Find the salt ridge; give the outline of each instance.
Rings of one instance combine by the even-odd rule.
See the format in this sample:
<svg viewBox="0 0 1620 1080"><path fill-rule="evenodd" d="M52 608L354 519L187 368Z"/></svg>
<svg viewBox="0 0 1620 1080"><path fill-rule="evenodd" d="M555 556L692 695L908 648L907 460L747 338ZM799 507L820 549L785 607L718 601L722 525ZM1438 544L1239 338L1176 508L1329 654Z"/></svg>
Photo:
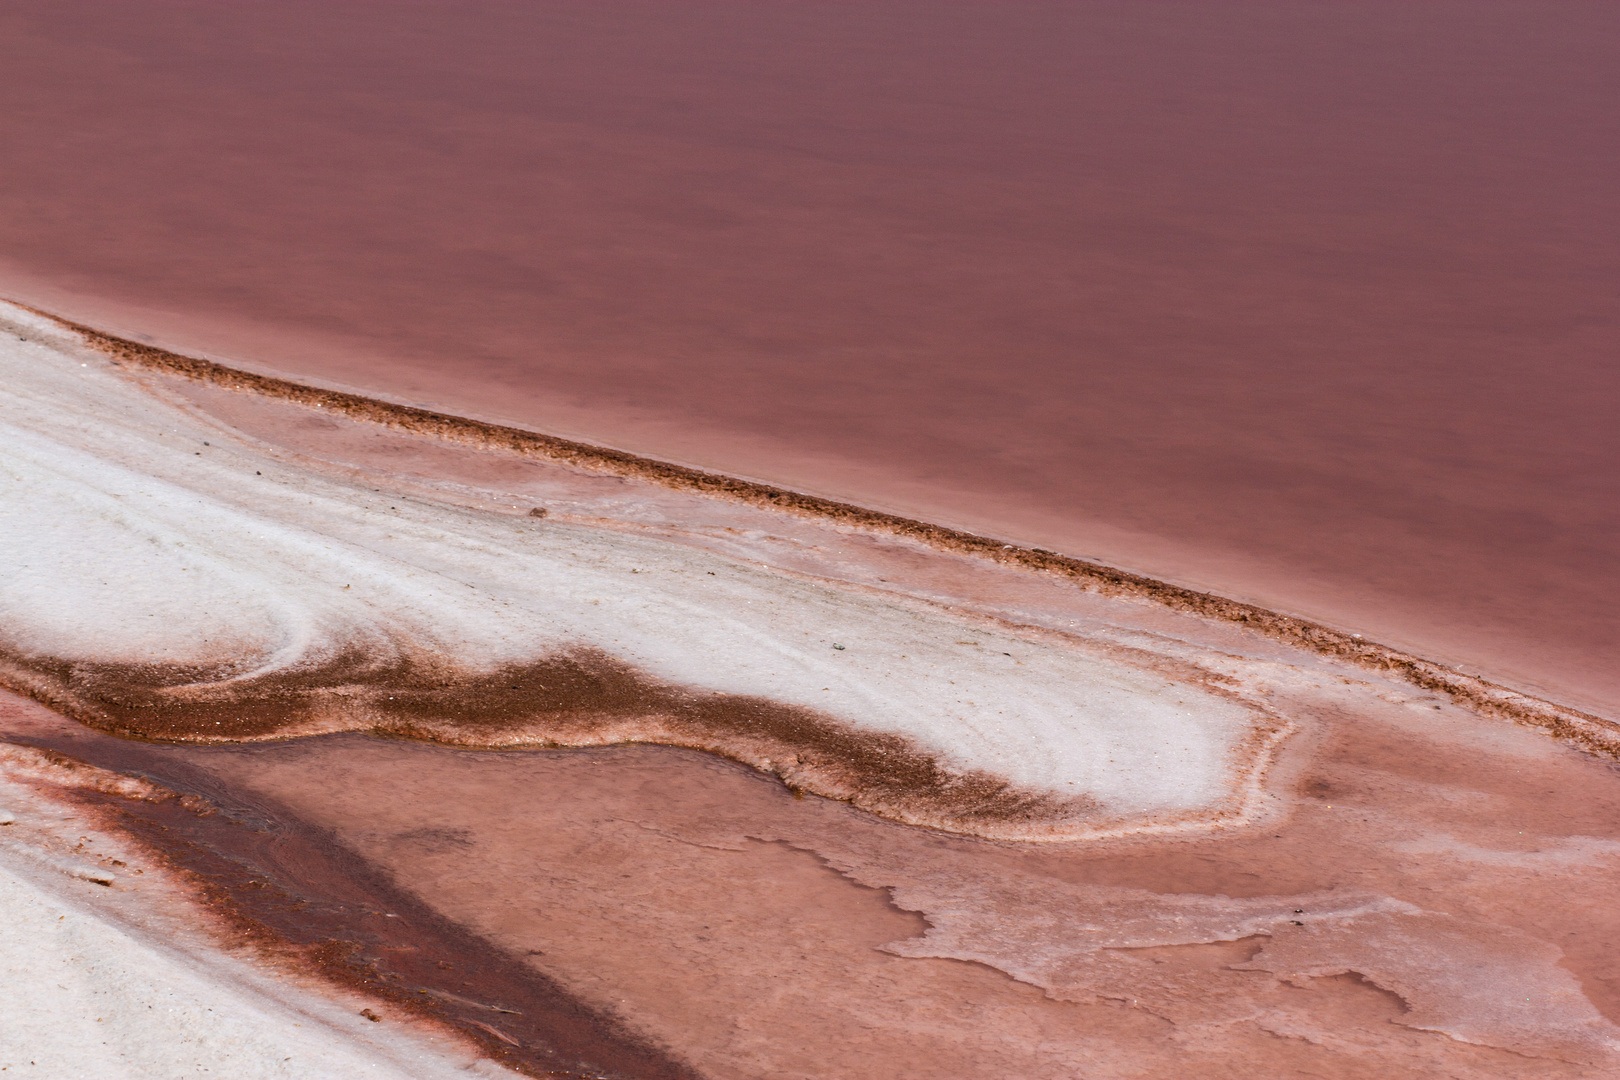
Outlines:
<svg viewBox="0 0 1620 1080"><path fill-rule="evenodd" d="M148 391L44 321L14 308L5 313L31 340L12 335L0 346L0 483L0 559L13 570L0 590L0 643L39 688L41 662L161 668L217 690L274 675L296 678L344 656L480 675L584 649L686 690L763 699L819 714L851 731L909 739L949 770L984 773L1071 808L1062 822L1020 825L1019 835L1063 838L1098 830L1158 829L1241 818L1280 722L1216 684L1123 652L972 618L907 599L798 576L584 520L534 519L485 512L405 494L380 476L370 486L310 470ZM364 724L331 717L323 729ZM799 782L816 791L813 770Z"/></svg>

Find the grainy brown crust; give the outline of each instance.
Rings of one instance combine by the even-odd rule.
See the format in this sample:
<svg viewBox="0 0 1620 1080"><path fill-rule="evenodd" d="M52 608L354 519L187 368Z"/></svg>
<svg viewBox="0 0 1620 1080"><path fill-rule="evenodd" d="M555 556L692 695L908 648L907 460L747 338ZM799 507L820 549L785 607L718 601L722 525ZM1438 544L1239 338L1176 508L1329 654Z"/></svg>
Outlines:
<svg viewBox="0 0 1620 1080"><path fill-rule="evenodd" d="M1144 598L1174 610L1239 625L1289 645L1399 677L1420 688L1441 693L1481 713L1539 728L1559 739L1596 754L1620 759L1620 724L1538 698L1314 622L1103 565L811 495L534 432L381 401L245 371L120 338L21 304L26 309L82 336L88 345L118 361L223 387L335 411L352 418L456 442L552 460L722 498L804 514L916 540L944 550L1067 577L1103 594Z"/></svg>
<svg viewBox="0 0 1620 1080"><path fill-rule="evenodd" d="M915 742L900 735L859 731L809 708L664 684L597 650L579 649L481 674L447 671L404 659L380 661L360 655L340 655L321 665L232 680L229 673L178 667L73 662L0 653L0 681L95 729L126 738L175 743L249 742L342 729L472 748L499 748L653 743L711 751L777 776L794 789L834 798L896 820L980 835L1006 837L1084 831L1109 824L1093 800L1025 791L985 772L952 769Z"/></svg>

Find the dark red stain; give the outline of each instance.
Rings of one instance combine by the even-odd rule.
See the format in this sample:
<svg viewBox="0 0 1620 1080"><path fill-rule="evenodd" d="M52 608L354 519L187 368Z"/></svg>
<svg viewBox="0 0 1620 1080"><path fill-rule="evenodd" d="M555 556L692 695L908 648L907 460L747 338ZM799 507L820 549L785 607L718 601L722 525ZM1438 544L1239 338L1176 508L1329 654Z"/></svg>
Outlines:
<svg viewBox="0 0 1620 1080"><path fill-rule="evenodd" d="M564 1080L696 1080L697 1072L577 999L536 969L439 914L325 830L307 823L273 800L227 786L206 771L206 751L144 746L82 730L70 738L11 737L11 741L64 753L76 760L149 778L183 797L143 802L88 790L72 792L77 800L96 809L184 875L239 942L264 949L318 975L392 1003L406 1013L450 1025L497 1061L526 1075Z"/></svg>
<svg viewBox="0 0 1620 1080"><path fill-rule="evenodd" d="M677 445L701 464L815 486L980 528L1009 521L1037 542L1086 543L1097 522L1160 537L1204 583L1321 616L1591 702L1620 703L1620 476L1620 199L1620 7L1611 3L781 4L366 3L17 1L0 14L7 55L0 93L0 254L19 290L34 282L147 312L145 328L204 346L222 321L264 326L256 358L307 375L416 396L448 409L544 424L564 407L591 418L584 434L645 450Z"/></svg>

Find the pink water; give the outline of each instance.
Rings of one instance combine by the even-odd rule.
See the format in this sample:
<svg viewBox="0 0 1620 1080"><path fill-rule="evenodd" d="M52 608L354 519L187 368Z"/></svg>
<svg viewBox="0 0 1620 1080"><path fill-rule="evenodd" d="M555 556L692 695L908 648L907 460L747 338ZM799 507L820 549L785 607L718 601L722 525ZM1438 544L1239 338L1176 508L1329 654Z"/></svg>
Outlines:
<svg viewBox="0 0 1620 1080"><path fill-rule="evenodd" d="M0 291L90 321L245 363L630 447L1093 556L1296 611L1606 713L1619 706L1620 386L1612 368L1620 338L1620 8L1604 3L859 4L159 3L24 2L1 14L9 73L0 83Z"/></svg>
<svg viewBox="0 0 1620 1080"><path fill-rule="evenodd" d="M1296 612L1576 705L1620 717L1620 379L1620 62L1620 7L1606 3L638 4L14 1L0 11L0 292L75 319L246 366L625 447L1103 560ZM945 929L963 883L1001 882L984 935L1029 933L1031 957L1045 949L1020 881L1074 894L1044 915L1081 926L1093 887L1206 900L1366 889L1542 943L1593 1009L1616 1021L1614 772L1602 761L1405 686L1281 688L1275 707L1302 724L1270 781L1286 807L1274 827L1036 851L908 829L810 797L729 764L670 748L480 754L351 736L254 748L145 748L100 736L6 697L3 733L204 786L225 805L271 806L287 835L314 832L443 919L707 1075L1172 1075L1592 1075L1557 1048L1455 1041L1418 1021L1459 994L1356 973L1289 980L1251 970L1263 938L1127 950L1105 993L957 945L919 953L923 925ZM196 390L194 406L304 461L519 493L533 465L298 415L294 406ZM1235 631L1153 626L1224 655L1258 647ZM223 851L255 849L225 814L206 819ZM1435 970L1473 971L1453 948ZM488 972L455 993L494 994Z"/></svg>

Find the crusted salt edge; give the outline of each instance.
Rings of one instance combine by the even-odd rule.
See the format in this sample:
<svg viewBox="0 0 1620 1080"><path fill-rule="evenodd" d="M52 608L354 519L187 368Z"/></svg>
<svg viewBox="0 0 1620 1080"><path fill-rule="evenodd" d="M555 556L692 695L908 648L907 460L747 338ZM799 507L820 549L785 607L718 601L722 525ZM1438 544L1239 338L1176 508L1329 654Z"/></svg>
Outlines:
<svg viewBox="0 0 1620 1080"><path fill-rule="evenodd" d="M88 365L43 332L34 342L0 342L0 475L9 492L0 507L0 559L15 570L0 592L0 622L11 684L49 699L53 689L35 660L213 669L212 687L310 669L347 652L483 672L586 646L671 684L811 709L859 731L905 736L953 769L986 773L1059 802L1096 804L1083 820L1009 822L1003 834L1056 839L1139 830L1173 830L1241 819L1257 799L1265 758L1285 724L1226 693L1100 652L1008 627L987 629L937 609L746 565L653 538L562 521L518 527L508 518L381 493L288 466L250 444L147 394L104 365ZM965 657L956 641L966 632L986 646ZM488 742L509 745L524 739L517 729ZM357 725L350 719L305 730ZM813 769L802 786L818 789Z"/></svg>
<svg viewBox="0 0 1620 1080"><path fill-rule="evenodd" d="M487 523L432 507L414 523L392 517L381 536L342 493L314 480L267 513L249 514L219 498L233 478L211 468L207 494L122 469L7 424L5 462L22 494L0 518L0 558L18 569L0 602L12 649L79 660L203 664L253 654L252 675L287 669L357 647L379 655L409 649L483 670L587 643L674 682L819 708L852 724L917 736L957 762L1062 794L1071 785L1117 809L1183 812L1217 805L1224 794L1223 758L1246 734L1248 710L1190 686L1171 684L1169 701L1153 676L1067 650L1008 637L997 641L1025 657L991 666L964 661L949 641L961 628L896 605L880 605L638 539L562 525L511 543L509 523ZM679 588L713 561L726 581ZM129 491L137 507L115 506L108 489ZM1089 725L1089 747L1058 741ZM838 657L824 643L840 636L853 644ZM785 610L737 617L757 605ZM413 524L411 542L388 544ZM881 685L909 665L893 690Z"/></svg>
<svg viewBox="0 0 1620 1080"><path fill-rule="evenodd" d="M1375 892L1333 891L1288 896L1232 897L1195 894L1158 894L1131 888L1070 883L1020 876L976 880L927 867L908 866L904 876L832 861L856 880L887 882L897 905L925 913L930 928L921 936L880 945L883 951L907 958L942 957L987 964L1060 1000L1123 999L1182 1023L1225 1024L1254 1013L1238 985L1226 1001L1190 1003L1175 985L1157 988L1141 964L1122 962L1118 951L1255 938L1265 940L1252 959L1229 965L1228 971L1264 971L1296 983L1354 971L1402 998L1408 1010L1394 1022L1416 1029L1438 1032L1462 1042L1500 1047L1531 1056L1611 1063L1620 1057L1620 1031L1585 998L1578 980L1561 966L1558 947L1512 928L1432 911Z"/></svg>
<svg viewBox="0 0 1620 1080"><path fill-rule="evenodd" d="M463 444L543 458L662 485L903 536L937 548L1065 576L1103 594L1142 599L1203 618L1233 623L1303 650L1395 676L1425 690L1443 693L1475 711L1540 729L1559 740L1606 757L1620 758L1620 723L1524 693L1323 624L1105 565L757 482L532 431L424 409L246 370L124 339L21 304L0 300L0 326L10 325L32 337L220 387L328 409L331 413Z"/></svg>
<svg viewBox="0 0 1620 1080"><path fill-rule="evenodd" d="M154 802L183 798L176 793L145 779L95 767L48 750L0 741L0 769L7 778L47 784L55 788L84 789L127 798ZM201 802L194 797L186 797L186 802Z"/></svg>

